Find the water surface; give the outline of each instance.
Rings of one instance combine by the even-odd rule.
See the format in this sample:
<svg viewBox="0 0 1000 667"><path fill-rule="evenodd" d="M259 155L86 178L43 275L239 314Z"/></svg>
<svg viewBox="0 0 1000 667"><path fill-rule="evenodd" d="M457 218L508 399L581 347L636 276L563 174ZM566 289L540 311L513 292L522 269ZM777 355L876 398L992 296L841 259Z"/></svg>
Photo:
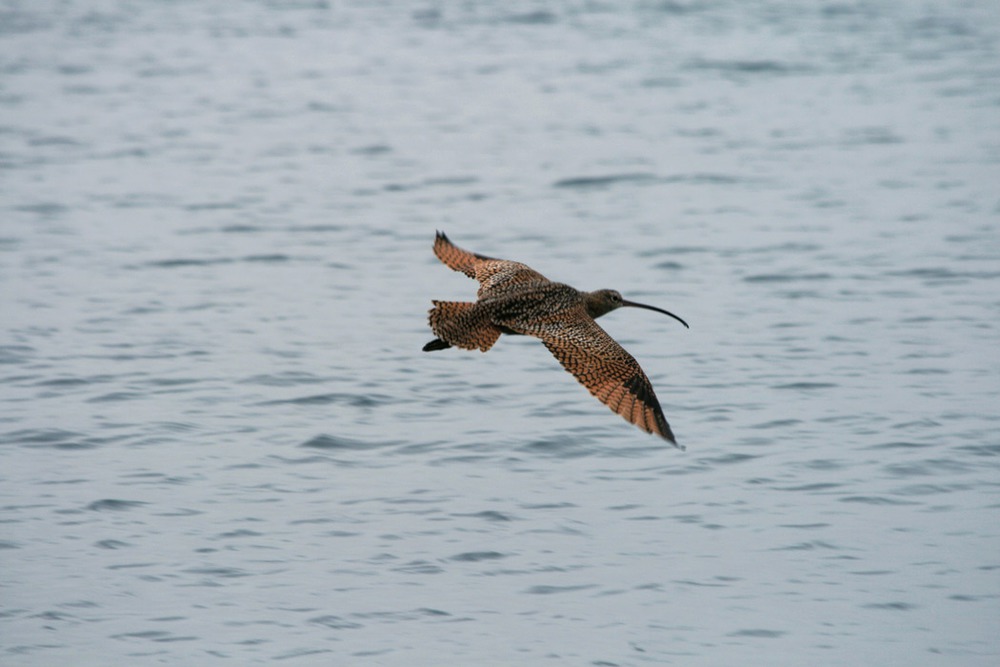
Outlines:
<svg viewBox="0 0 1000 667"><path fill-rule="evenodd" d="M45 0L0 8L0 339L1 663L12 666L133 664L444 665L642 665L811 664L995 665L1000 657L1000 533L998 520L1000 313L1000 21L992 3L573 3L94 2ZM471 299L476 285L436 261L430 251L435 228L476 252L518 260L581 289L610 288L684 316L692 330L654 313L624 309L600 321L643 364L685 453L642 433L593 400L534 339L504 339L487 355L452 350L424 355L430 299Z"/></svg>

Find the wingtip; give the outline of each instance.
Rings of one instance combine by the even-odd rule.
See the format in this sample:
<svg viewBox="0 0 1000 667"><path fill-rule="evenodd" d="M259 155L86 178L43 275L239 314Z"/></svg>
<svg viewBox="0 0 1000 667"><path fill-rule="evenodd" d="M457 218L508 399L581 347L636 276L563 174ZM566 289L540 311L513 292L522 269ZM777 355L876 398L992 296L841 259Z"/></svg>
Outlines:
<svg viewBox="0 0 1000 667"><path fill-rule="evenodd" d="M671 428L663 414L658 402L651 394L652 390L649 387L650 397L645 398L644 402L651 402L655 405L653 407L655 419L655 424L648 428L649 432L654 433L669 443L674 447L682 451L686 450L685 446L678 443Z"/></svg>
<svg viewBox="0 0 1000 667"><path fill-rule="evenodd" d="M673 436L672 432L668 432L666 435L662 434L658 434L661 438L669 443L674 447L682 451L686 451L686 446L683 445L677 442Z"/></svg>

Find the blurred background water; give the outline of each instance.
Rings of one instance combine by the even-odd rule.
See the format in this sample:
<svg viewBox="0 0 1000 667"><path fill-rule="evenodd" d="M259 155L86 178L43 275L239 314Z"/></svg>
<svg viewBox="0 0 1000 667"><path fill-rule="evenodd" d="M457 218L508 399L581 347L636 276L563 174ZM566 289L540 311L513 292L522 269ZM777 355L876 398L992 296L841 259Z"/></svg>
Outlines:
<svg viewBox="0 0 1000 667"><path fill-rule="evenodd" d="M992 0L960 2L442 2L7 0L0 2L0 519L0 661L5 665L213 664L364 665L733 665L996 665L1000 659L1000 465L1000 14ZM580 289L612 288L685 317L692 330L650 312L621 310L600 321L646 368L684 453L629 426L588 395L534 339L504 339L487 355L453 350L423 355L430 299L472 299L477 285L439 264L430 251L435 228L470 250L519 261Z"/></svg>

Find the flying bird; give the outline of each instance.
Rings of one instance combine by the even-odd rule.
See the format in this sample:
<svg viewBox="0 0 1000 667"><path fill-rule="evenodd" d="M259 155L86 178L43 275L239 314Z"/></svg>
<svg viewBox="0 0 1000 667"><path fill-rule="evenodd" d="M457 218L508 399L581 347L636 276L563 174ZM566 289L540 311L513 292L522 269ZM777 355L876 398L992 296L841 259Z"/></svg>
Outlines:
<svg viewBox="0 0 1000 667"><path fill-rule="evenodd" d="M617 290L605 289L585 293L565 284L554 282L522 263L493 258L467 251L454 245L443 232L437 232L434 244L434 254L450 268L479 281L478 300L474 302L432 301L434 306L429 312L429 325L436 337L422 348L427 352L455 347L486 352L495 344L501 334L519 334L537 337L566 369L597 398L622 417L646 432L658 435L680 448L664 415L648 378L634 358L596 323L595 319L621 307L636 307L663 313L689 327L683 319L663 309L625 300Z"/></svg>

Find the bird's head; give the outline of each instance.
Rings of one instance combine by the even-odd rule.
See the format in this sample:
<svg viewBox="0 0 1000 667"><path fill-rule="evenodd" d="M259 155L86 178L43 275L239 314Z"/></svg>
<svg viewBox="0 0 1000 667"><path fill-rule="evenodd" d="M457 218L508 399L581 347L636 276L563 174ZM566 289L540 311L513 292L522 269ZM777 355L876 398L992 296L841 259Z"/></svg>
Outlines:
<svg viewBox="0 0 1000 667"><path fill-rule="evenodd" d="M610 289L603 289L587 293L585 297L585 303L589 315L595 319L621 307L635 307L651 310L665 314L679 321L688 329L687 323L683 319L668 311L653 306L625 300L618 291Z"/></svg>

